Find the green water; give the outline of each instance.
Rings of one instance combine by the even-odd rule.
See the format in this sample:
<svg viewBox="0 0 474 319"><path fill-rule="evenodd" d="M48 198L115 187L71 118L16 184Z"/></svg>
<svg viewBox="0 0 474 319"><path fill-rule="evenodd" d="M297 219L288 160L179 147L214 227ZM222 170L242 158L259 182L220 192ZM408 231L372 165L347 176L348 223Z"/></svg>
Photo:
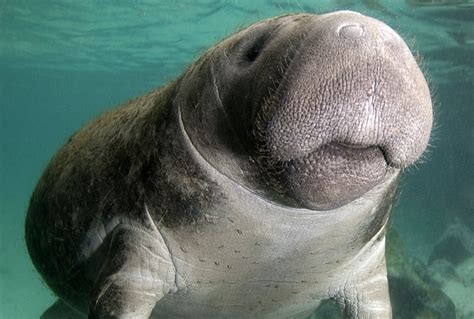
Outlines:
<svg viewBox="0 0 474 319"><path fill-rule="evenodd" d="M0 318L37 318L55 299L42 282L31 264L25 248L23 225L30 195L48 160L70 135L87 121L108 108L135 96L140 95L178 76L190 62L219 39L241 27L263 18L290 12L310 12L317 13L343 9L355 10L385 21L402 35L413 50L423 56L423 68L430 83L435 103L436 122L431 145L422 163L409 170L402 181L401 196L394 213L393 224L398 230L408 253L426 262L433 246L448 226L457 220L474 229L474 19L474 3L469 1L459 5L416 6L404 1L236 1L149 1L95 1L89 0L69 1L0 0L0 238Z"/></svg>

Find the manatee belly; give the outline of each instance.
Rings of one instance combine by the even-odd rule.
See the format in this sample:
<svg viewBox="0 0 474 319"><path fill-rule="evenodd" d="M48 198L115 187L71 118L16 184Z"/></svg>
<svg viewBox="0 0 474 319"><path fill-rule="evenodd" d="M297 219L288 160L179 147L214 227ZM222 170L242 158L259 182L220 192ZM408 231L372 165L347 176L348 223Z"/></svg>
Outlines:
<svg viewBox="0 0 474 319"><path fill-rule="evenodd" d="M220 283L213 280L189 286L186 290L167 296L161 300L154 309L152 318L306 318L317 308L320 302L321 296L314 288L314 284L306 283L298 283L268 280L259 280L243 282L235 282L228 279L219 279Z"/></svg>
<svg viewBox="0 0 474 319"><path fill-rule="evenodd" d="M373 256L383 259L383 243L379 254L373 254L372 246L384 231L384 225L391 201L380 189L396 183L398 174L394 174L383 184L374 188L369 197L353 202L353 207L317 213L305 209L295 210L268 202L236 184L228 178L219 181L226 199L211 211L206 212L204 220L197 225L178 228L161 227L160 231L166 239L176 269L178 292L167 295L159 301L153 312L156 318L305 318L317 308L321 301L334 295L335 291L340 290L349 276L365 270L366 264L373 262Z"/></svg>

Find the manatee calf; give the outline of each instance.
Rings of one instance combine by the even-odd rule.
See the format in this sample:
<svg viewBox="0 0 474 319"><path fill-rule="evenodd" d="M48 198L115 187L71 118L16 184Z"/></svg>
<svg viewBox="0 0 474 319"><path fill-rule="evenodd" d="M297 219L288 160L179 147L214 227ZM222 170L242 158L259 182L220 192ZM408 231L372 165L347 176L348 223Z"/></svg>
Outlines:
<svg viewBox="0 0 474 319"><path fill-rule="evenodd" d="M305 318L325 299L335 299L347 318L387 318L391 316L384 252L386 227L400 171L417 160L427 146L432 120L430 93L423 75L403 40L391 29L379 21L348 10L323 15L291 14L259 22L228 37L206 52L176 80L157 90L104 114L72 136L54 157L42 176L32 196L26 221L26 241L33 264L60 300L42 317L142 318Z"/></svg>

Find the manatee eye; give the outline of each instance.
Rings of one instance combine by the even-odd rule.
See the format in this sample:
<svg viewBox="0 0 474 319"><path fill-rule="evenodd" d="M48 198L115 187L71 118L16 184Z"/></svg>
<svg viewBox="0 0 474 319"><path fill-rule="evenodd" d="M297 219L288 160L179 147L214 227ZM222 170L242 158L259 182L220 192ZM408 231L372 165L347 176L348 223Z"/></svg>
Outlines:
<svg viewBox="0 0 474 319"><path fill-rule="evenodd" d="M245 56L245 60L248 62L254 62L260 54L263 49L264 44L265 42L263 38L260 38L246 51Z"/></svg>

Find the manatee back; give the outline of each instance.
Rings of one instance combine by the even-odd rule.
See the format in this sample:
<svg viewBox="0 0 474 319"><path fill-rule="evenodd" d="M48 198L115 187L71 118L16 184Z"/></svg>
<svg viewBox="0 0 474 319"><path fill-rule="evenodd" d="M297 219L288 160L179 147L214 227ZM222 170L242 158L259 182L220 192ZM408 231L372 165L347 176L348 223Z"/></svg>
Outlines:
<svg viewBox="0 0 474 319"><path fill-rule="evenodd" d="M63 299L76 301L89 294L93 283L85 272L87 267L100 266L101 244L108 231L104 222L122 216L140 221L138 216L134 216L135 209L145 192L146 180L143 176L153 175L153 160L161 153L157 147L159 139L158 132L167 120L166 114L169 113L172 87L168 86L136 99L105 113L73 135L52 159L42 175L31 197L25 224L25 235L27 247L31 258L36 268L50 288ZM91 236L91 229L97 233ZM91 252L91 247L98 249Z"/></svg>

